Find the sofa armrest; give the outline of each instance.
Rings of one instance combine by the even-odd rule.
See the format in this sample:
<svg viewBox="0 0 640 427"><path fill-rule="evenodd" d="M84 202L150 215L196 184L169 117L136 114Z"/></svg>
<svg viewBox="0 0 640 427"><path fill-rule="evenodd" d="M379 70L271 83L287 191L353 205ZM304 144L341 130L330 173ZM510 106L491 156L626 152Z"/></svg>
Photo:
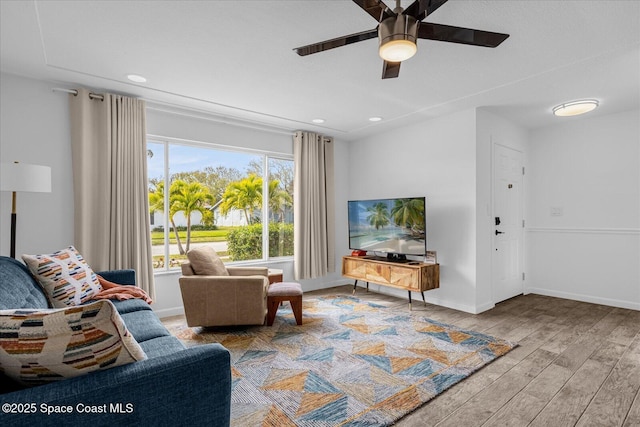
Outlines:
<svg viewBox="0 0 640 427"><path fill-rule="evenodd" d="M268 267L226 267L228 272L230 276L250 276L257 275L264 276L268 277Z"/></svg>
<svg viewBox="0 0 640 427"><path fill-rule="evenodd" d="M124 269L122 270L113 270L97 272L96 273L104 278L105 280L122 285L136 285L136 274L135 270L131 269Z"/></svg>
<svg viewBox="0 0 640 427"><path fill-rule="evenodd" d="M21 404L23 412L26 404L36 404L34 413L2 413L2 425L29 425L48 426L71 425L142 425L165 426L190 425L228 426L230 422L231 373L229 352L219 344L208 344L190 348L167 355L141 361L111 369L24 390L0 395L0 404ZM66 410L70 413L45 413L53 409Z"/></svg>

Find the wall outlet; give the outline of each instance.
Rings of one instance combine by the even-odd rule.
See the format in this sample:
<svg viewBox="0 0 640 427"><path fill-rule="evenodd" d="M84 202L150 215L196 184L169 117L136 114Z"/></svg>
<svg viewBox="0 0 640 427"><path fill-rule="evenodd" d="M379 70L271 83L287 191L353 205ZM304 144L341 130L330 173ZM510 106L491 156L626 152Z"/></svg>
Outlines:
<svg viewBox="0 0 640 427"><path fill-rule="evenodd" d="M553 216L563 216L563 208L561 207L552 207L554 206L550 207L550 215Z"/></svg>

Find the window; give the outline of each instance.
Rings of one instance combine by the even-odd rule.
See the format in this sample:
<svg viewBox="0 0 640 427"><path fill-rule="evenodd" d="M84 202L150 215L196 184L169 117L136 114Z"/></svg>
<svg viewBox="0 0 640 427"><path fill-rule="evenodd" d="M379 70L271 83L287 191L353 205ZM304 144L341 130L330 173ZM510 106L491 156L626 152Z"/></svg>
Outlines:
<svg viewBox="0 0 640 427"><path fill-rule="evenodd" d="M150 219L154 270L160 271L179 267L188 250L199 245L211 245L225 262L254 261L293 256L293 160L287 156L266 154L259 152L234 150L204 144L162 141L155 138L147 141Z"/></svg>

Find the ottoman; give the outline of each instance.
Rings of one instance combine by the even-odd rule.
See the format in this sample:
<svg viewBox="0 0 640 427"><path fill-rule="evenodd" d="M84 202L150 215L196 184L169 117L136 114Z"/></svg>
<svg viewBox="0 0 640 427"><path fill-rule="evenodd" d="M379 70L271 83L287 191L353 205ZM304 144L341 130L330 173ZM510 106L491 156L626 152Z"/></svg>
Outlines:
<svg viewBox="0 0 640 427"><path fill-rule="evenodd" d="M268 289L267 300L268 311L267 316L267 325L272 327L280 302L289 301L296 320L297 325L302 325L302 298L303 292L299 283L291 282L281 282L272 284Z"/></svg>

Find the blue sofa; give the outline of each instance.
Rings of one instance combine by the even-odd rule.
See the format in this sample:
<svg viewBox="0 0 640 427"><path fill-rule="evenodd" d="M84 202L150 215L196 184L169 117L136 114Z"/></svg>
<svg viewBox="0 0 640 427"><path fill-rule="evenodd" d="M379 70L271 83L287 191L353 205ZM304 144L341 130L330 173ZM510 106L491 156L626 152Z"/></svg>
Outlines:
<svg viewBox="0 0 640 427"><path fill-rule="evenodd" d="M12 426L109 425L190 426L228 426L230 421L231 376L229 351L217 343L187 348L164 327L149 305L137 299L113 302L129 330L145 352L148 359L106 370L31 388L20 388L12 380L0 373L0 426ZM11 258L0 256L0 309L32 308L45 309L49 306L44 292L23 264ZM106 280L127 285L135 284L135 271L131 270L99 272ZM71 413L46 415L43 411L71 406ZM82 413L84 409L91 406L104 407L108 413ZM18 414L10 413L29 411L35 407L23 404L35 404L36 412Z"/></svg>

